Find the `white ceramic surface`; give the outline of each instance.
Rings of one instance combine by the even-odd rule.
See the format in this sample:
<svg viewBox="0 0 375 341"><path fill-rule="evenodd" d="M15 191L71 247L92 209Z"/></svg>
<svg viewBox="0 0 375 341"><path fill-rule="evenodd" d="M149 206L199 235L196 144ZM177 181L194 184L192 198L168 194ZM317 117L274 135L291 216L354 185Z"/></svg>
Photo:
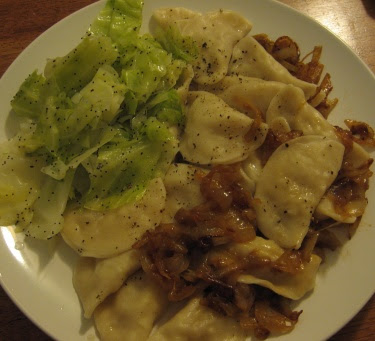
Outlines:
<svg viewBox="0 0 375 341"><path fill-rule="evenodd" d="M34 322L55 339L62 340L96 340L97 336L90 321L84 321L81 312L81 308L72 286L72 268L77 256L61 241L55 246L35 241L22 241L22 236L16 236L7 227L1 227L0 240L0 282L13 300ZM329 120L339 125L346 117L365 121L375 127L374 103L375 85L374 75L343 42L313 20L277 2L270 0L205 0L146 0L144 13L145 31L152 10L159 7L174 6L182 6L202 11L220 8L232 9L245 15L254 25L252 33L267 33L273 38L283 35L290 35L298 42L303 54L309 52L315 44L324 46L322 61L326 66L325 70L331 74L334 87L333 95L341 100ZM320 270L315 290L297 305L304 311L293 333L276 339L293 341L302 340L324 340L342 327L355 315L371 296L375 289L375 270L373 263L375 256L375 209L375 187L372 185L368 193L369 205L359 229L354 238L344 245L342 249L330 257ZM11 108L9 102L26 76L35 69L43 70L46 58L63 55L72 49L105 2L101 1L85 8L68 17L51 28L32 43L14 62L0 80L0 134L3 141L12 129L12 120L7 119Z"/></svg>

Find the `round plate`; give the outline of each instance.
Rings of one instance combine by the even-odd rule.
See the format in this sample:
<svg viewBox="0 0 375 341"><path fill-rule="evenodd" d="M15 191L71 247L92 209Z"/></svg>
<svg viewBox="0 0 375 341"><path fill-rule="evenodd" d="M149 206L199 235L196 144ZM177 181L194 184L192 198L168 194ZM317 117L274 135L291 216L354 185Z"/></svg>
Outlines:
<svg viewBox="0 0 375 341"><path fill-rule="evenodd" d="M0 242L0 282L9 295L28 317L53 338L61 340L96 340L97 336L91 322L83 319L80 304L72 286L72 270L77 256L61 241L54 245L32 240L22 240L22 236L14 234L11 228L1 227ZM147 24L153 9L160 7L179 6L201 11L223 8L237 11L247 17L253 24L252 34L267 33L272 39L282 35L288 35L298 42L303 55L310 52L315 45L323 45L322 62L325 66L325 72L331 73L334 90L331 96L339 98L339 103L330 117L330 121L335 124L340 124L347 118L365 121L375 128L374 104L375 84L374 76L361 60L339 39L327 30L311 19L284 5L271 0L256 1L227 0L146 0L144 12L144 31L147 30ZM300 321L293 332L277 339L291 341L305 339L307 334L310 341L326 339L347 323L361 308L372 295L375 288L375 270L372 262L375 257L375 230L373 224L375 220L375 211L371 209L375 202L375 187L371 185L368 194L369 206L354 237L339 250L329 256L319 272L315 290L298 304L298 309L304 309ZM78 43L85 30L104 4L100 1L71 15L52 27L32 43L14 62L0 80L0 110L3 114L0 118L0 132L2 141L13 132L12 120L8 116L10 109L10 101L24 79L35 69L43 70L46 59L65 54Z"/></svg>

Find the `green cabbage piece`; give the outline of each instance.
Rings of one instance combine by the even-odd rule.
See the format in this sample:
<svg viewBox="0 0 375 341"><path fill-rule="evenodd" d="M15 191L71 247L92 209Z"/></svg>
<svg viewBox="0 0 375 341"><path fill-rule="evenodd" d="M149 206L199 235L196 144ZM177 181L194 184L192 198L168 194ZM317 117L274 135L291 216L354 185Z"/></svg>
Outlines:
<svg viewBox="0 0 375 341"><path fill-rule="evenodd" d="M75 169L89 157L94 153L101 147L113 139L116 134L116 130L110 127L104 127L101 131L97 130L90 132L93 137L88 144L89 147L83 151L83 148L78 148L78 153L73 153L69 150L64 149L60 150L60 156L50 164L46 166L41 169L42 172L57 180L61 180L65 177L67 172L71 169ZM69 154L68 158L63 156ZM77 145L74 145L75 149L77 149ZM64 151L65 153L61 152Z"/></svg>
<svg viewBox="0 0 375 341"><path fill-rule="evenodd" d="M159 92L171 89L177 82L183 70L186 66L185 62L173 59L171 54L165 51L157 41L148 34L140 36L134 45L129 45L123 52L120 58L121 68L121 76L129 91L126 96L126 110L128 114L133 115L139 110L140 106L148 101L151 96Z"/></svg>
<svg viewBox="0 0 375 341"><path fill-rule="evenodd" d="M173 55L174 58L183 60L186 62L190 63L199 56L199 50L197 45L195 41L189 36L182 36L180 32L176 26L170 26L165 29L158 27L156 34L156 38L164 49Z"/></svg>
<svg viewBox="0 0 375 341"><path fill-rule="evenodd" d="M177 141L169 131L167 126L155 118L149 118L144 123L135 136L131 137L126 132L120 133L110 142L99 149L97 156L92 155L87 163L83 163L90 178L90 190L82 197L82 204L87 208L94 210L102 210L113 209L132 201L142 196L150 180L159 176L163 176L171 163L177 151Z"/></svg>
<svg viewBox="0 0 375 341"><path fill-rule="evenodd" d="M47 80L51 79L55 81L60 90L70 97L80 90L90 82L98 70L103 65L110 65L118 58L118 52L112 44L111 38L103 36L90 36L84 38L79 45L66 55L66 56L48 60L44 72L44 74Z"/></svg>
<svg viewBox="0 0 375 341"><path fill-rule="evenodd" d="M74 175L74 171L70 171L65 177L63 181L58 181L42 173L41 170L45 163L44 158L27 156L17 147L16 140L14 139L2 144L0 148L0 225L17 225L17 231L23 231L26 235L40 239L48 239L59 233L62 227L63 219L62 215L65 209L68 200L72 182Z"/></svg>
<svg viewBox="0 0 375 341"><path fill-rule="evenodd" d="M163 122L167 122L170 126L183 126L185 117L183 113L183 109L179 95L175 89L171 89L166 91L161 92L156 95L151 99L147 103L144 109L148 116L152 117L156 117L159 121Z"/></svg>
<svg viewBox="0 0 375 341"><path fill-rule="evenodd" d="M119 76L115 69L108 65L107 65L100 68L90 83L71 99L75 103L80 103L85 102L90 104L90 108L95 108L96 112L100 112L101 118L108 123L114 120L119 111L120 106L124 99L126 90L127 90L125 85L121 83ZM69 127L70 130L73 127Z"/></svg>
<svg viewBox="0 0 375 341"><path fill-rule="evenodd" d="M114 43L120 48L129 44L129 41L132 41L136 39L142 22L142 17L143 1L137 0L109 0L91 25L88 31L88 35L103 35L111 38L113 43Z"/></svg>
<svg viewBox="0 0 375 341"><path fill-rule="evenodd" d="M59 233L62 229L64 220L63 215L68 201L74 175L74 171L69 171L63 180L59 181L45 175L44 181L39 192L39 196L35 201L32 208L33 212L33 216L30 224L22 229L25 235L44 240L50 239Z"/></svg>
<svg viewBox="0 0 375 341"><path fill-rule="evenodd" d="M46 80L44 76L37 73L37 71L35 71L29 75L23 83L11 102L12 108L17 115L24 117L33 118L37 118L40 114L41 108L45 99L44 93Z"/></svg>
<svg viewBox="0 0 375 341"><path fill-rule="evenodd" d="M49 165L41 170L57 180L63 179L67 170L76 168L81 162L114 137L115 131L107 125L114 120L119 111L125 96L126 86L122 84L116 71L109 64L99 68L92 80L78 93L69 98L62 92L54 96L39 96L39 116L33 115L34 125L30 124L29 131L24 127L24 133L19 135L19 146L30 152L45 154ZM35 84L27 79L19 91L26 92L28 84ZM43 78L34 73L33 77ZM45 80L39 84L47 84Z"/></svg>
<svg viewBox="0 0 375 341"><path fill-rule="evenodd" d="M32 207L39 194L44 177L40 170L44 165L44 161L39 158L27 157L23 152L18 149L14 140L1 144L0 149L0 224L4 226L16 224L22 227L27 226L31 222L33 215Z"/></svg>
<svg viewBox="0 0 375 341"><path fill-rule="evenodd" d="M183 109L177 93L174 88L187 64L183 58L177 59L150 35L140 35L143 2L138 0L108 0L104 8L94 21L78 46L66 55L48 61L43 74L34 71L23 83L11 102L13 110L20 120L20 130L12 140L0 148L0 223L7 225L15 224L28 235L41 239L50 239L61 230L63 220L62 215L69 199L78 200L84 207L95 210L113 209L141 197L151 179L164 175L178 151L178 142L169 130L170 126L182 125L184 121Z"/></svg>
<svg viewBox="0 0 375 341"><path fill-rule="evenodd" d="M20 88L12 99L11 104L12 108L18 117L27 118L34 120L37 120L45 108L46 99L50 96L57 96L60 92L56 82L52 79L48 80L41 74L35 71L27 77L25 81L21 84Z"/></svg>
<svg viewBox="0 0 375 341"><path fill-rule="evenodd" d="M167 73L168 66L172 64L172 56L165 51L151 36L145 35L136 40L136 45L128 47L128 48L121 57L122 68L121 75L124 82L130 90L134 93L137 100L142 102L146 102L150 95L158 89L159 82Z"/></svg>

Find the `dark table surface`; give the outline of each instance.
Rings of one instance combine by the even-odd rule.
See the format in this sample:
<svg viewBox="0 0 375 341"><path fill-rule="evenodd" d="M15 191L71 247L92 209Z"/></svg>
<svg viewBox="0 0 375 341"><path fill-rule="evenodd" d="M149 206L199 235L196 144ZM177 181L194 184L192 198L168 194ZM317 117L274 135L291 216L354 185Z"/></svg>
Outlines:
<svg viewBox="0 0 375 341"><path fill-rule="evenodd" d="M96 1L90 0L0 0L0 77L22 50L28 46L34 39L58 21L77 10ZM375 0L279 0L282 2L314 18L332 31L348 44L363 60L375 74ZM51 340L48 336L31 322L14 304L0 286L0 340ZM370 300L354 318L330 340L347 340L364 341L375 340L375 295Z"/></svg>

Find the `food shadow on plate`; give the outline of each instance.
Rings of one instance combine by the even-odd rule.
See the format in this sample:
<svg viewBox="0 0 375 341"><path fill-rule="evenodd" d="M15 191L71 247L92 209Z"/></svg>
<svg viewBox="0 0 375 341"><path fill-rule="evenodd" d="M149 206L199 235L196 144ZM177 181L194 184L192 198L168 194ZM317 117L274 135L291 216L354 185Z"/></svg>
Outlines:
<svg viewBox="0 0 375 341"><path fill-rule="evenodd" d="M79 257L74 250L69 247L64 241L60 235L59 245L56 249L56 257L66 264L71 269L72 273L74 268L76 264L79 259ZM87 340L94 341L99 340L99 336L97 331L94 326L93 319L88 319L84 317L84 312L79 301L78 296L75 297L81 308L80 311L80 320L81 320L79 332L80 335L87 335Z"/></svg>
<svg viewBox="0 0 375 341"><path fill-rule="evenodd" d="M31 251L32 253L36 255L37 261L37 269L40 274L45 270L47 266L53 262L60 260L64 263L68 265L71 269L75 263L78 256L75 253L71 248L67 246L60 236L57 236L49 240L40 240L33 238L27 236L24 240L24 244L27 250Z"/></svg>
<svg viewBox="0 0 375 341"><path fill-rule="evenodd" d="M335 265L341 258L345 248L350 245L349 230L344 226L339 227L333 227L331 231L332 231L339 241L340 241L341 245L334 250L324 249L324 258L319 269L318 276L325 276L329 273L331 268L335 266Z"/></svg>
<svg viewBox="0 0 375 341"><path fill-rule="evenodd" d="M96 329L92 318L90 319L85 318L83 314L83 309L81 309L81 322L79 332L80 335L86 335L87 333L87 340L93 341L100 340L100 338L97 329Z"/></svg>
<svg viewBox="0 0 375 341"><path fill-rule="evenodd" d="M37 264L36 268L39 274L41 274L52 260L57 248L60 243L60 237L56 237L48 241L36 239L31 237L25 237L24 244L25 248L35 256L37 260Z"/></svg>

